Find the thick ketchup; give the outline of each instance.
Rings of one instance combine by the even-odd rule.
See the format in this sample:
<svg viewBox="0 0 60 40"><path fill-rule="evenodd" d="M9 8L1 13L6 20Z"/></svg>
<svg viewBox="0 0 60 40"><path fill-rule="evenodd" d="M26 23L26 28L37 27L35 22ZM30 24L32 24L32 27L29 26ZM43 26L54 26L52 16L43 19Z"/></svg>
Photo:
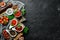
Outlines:
<svg viewBox="0 0 60 40"><path fill-rule="evenodd" d="M12 20L11 25L16 26L17 24L17 20Z"/></svg>

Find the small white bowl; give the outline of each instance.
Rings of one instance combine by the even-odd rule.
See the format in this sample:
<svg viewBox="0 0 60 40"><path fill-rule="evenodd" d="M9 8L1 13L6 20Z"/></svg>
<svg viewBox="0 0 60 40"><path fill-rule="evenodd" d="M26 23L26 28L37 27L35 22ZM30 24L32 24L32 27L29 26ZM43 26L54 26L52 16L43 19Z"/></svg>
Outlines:
<svg viewBox="0 0 60 40"><path fill-rule="evenodd" d="M13 13L13 9L12 8L8 8L6 11L7 16L8 15L12 15Z"/></svg>

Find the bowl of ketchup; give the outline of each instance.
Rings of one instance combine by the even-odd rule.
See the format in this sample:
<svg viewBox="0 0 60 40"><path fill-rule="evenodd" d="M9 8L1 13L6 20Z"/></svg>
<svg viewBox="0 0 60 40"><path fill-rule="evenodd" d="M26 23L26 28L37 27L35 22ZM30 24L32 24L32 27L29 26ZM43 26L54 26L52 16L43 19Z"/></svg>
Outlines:
<svg viewBox="0 0 60 40"><path fill-rule="evenodd" d="M13 26L16 26L18 22L16 19L13 19L11 22L12 27Z"/></svg>
<svg viewBox="0 0 60 40"><path fill-rule="evenodd" d="M20 12L22 11L16 11L18 12L14 13L14 16L18 18L19 17L20 17L22 13Z"/></svg>

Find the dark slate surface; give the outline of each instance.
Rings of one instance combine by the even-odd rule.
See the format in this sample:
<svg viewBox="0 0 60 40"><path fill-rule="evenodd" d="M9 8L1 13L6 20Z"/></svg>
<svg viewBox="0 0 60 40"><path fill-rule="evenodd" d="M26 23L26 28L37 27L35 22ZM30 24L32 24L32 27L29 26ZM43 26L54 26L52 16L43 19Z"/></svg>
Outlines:
<svg viewBox="0 0 60 40"><path fill-rule="evenodd" d="M25 16L27 20L28 21L24 23L25 25L29 27L29 34L25 36L25 40L60 40L60 14L58 10L57 10L60 4L59 5L59 0L18 0L21 1L24 3L25 3L26 7L27 14Z"/></svg>
<svg viewBox="0 0 60 40"><path fill-rule="evenodd" d="M25 40L60 40L60 14L58 10L57 10L60 4L59 5L59 0L20 0L26 4L26 8L27 12L26 16L27 22L23 23L30 28L29 33L26 37L25 35Z"/></svg>

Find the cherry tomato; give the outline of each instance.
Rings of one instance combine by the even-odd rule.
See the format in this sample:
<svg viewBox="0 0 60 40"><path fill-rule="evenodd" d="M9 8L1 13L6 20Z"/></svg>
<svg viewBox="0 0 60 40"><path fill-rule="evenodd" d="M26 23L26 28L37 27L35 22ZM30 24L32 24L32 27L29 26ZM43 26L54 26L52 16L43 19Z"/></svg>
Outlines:
<svg viewBox="0 0 60 40"><path fill-rule="evenodd" d="M3 21L0 17L0 23L3 24Z"/></svg>
<svg viewBox="0 0 60 40"><path fill-rule="evenodd" d="M8 22L8 18L5 16L3 16L3 19L7 22Z"/></svg>
<svg viewBox="0 0 60 40"><path fill-rule="evenodd" d="M5 18L5 19L7 23L9 19L7 18Z"/></svg>
<svg viewBox="0 0 60 40"><path fill-rule="evenodd" d="M2 21L3 25L6 25L8 23L9 19L5 16L4 16L1 18L3 22Z"/></svg>

